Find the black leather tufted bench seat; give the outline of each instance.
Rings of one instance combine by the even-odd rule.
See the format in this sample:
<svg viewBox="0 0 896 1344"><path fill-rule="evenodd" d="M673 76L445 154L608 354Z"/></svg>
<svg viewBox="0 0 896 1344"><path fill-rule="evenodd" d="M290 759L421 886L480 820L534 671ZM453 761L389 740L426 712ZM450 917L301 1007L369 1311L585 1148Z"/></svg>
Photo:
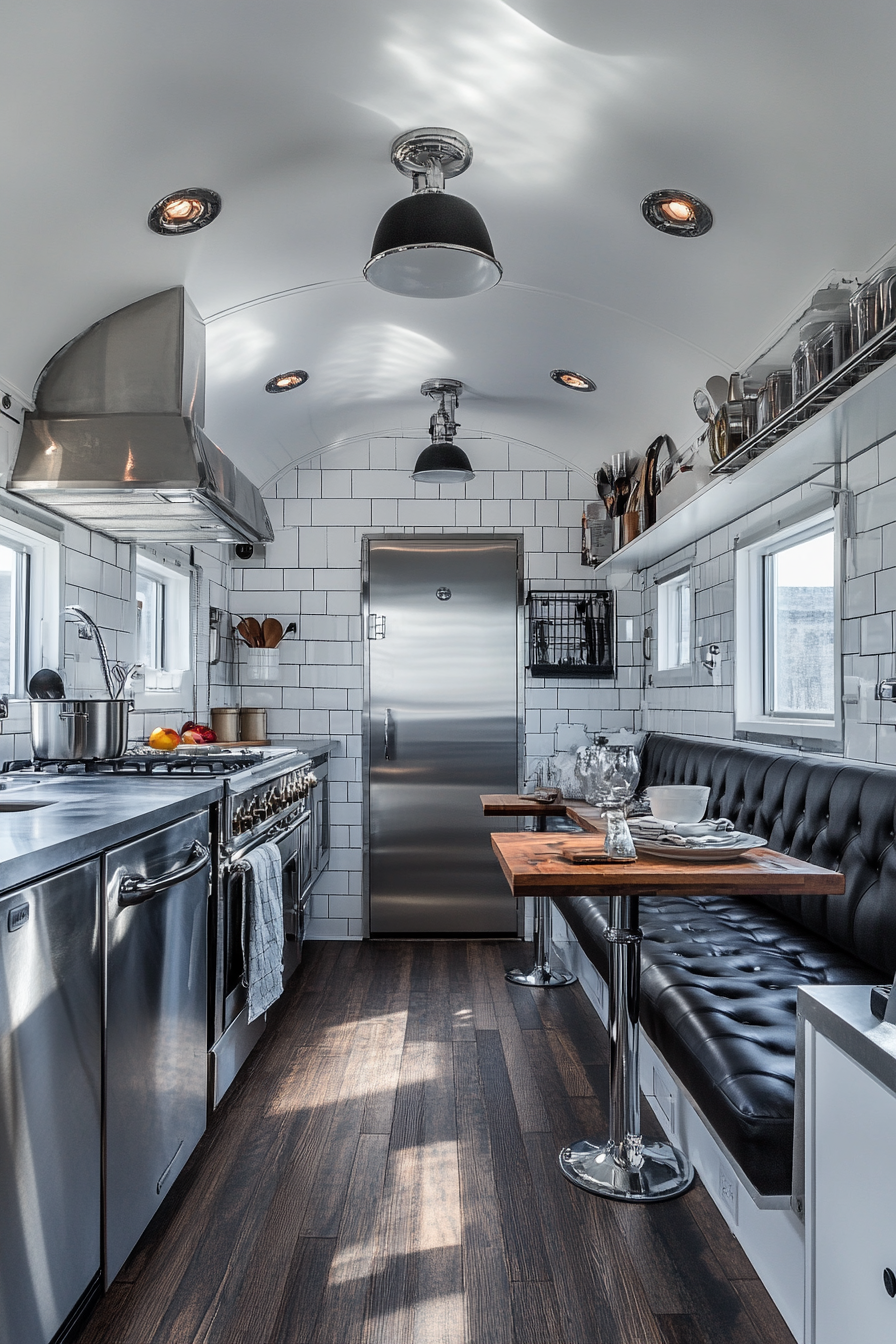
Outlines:
<svg viewBox="0 0 896 1344"><path fill-rule="evenodd" d="M791 1187L794 1109L795 1005L798 985L882 982L896 973L896 774L876 768L652 734L642 754L642 783L697 783L710 785L709 816L729 816L737 827L765 837L773 848L845 873L846 894L835 897L694 898L667 897L642 900L642 1024L646 1032L737 1164L762 1196L788 1195ZM606 899L573 896L557 904L586 955L606 981Z"/></svg>

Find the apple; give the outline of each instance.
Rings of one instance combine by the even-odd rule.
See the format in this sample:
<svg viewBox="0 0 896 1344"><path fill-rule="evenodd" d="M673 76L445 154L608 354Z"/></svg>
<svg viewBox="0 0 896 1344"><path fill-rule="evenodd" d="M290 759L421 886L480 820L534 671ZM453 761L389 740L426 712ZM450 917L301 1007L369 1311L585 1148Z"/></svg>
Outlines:
<svg viewBox="0 0 896 1344"><path fill-rule="evenodd" d="M174 728L158 727L152 731L147 742L151 748L169 751L174 750L181 741L180 735Z"/></svg>
<svg viewBox="0 0 896 1344"><path fill-rule="evenodd" d="M183 725L181 732L183 740L194 744L211 744L217 741L216 734L208 726L189 721Z"/></svg>

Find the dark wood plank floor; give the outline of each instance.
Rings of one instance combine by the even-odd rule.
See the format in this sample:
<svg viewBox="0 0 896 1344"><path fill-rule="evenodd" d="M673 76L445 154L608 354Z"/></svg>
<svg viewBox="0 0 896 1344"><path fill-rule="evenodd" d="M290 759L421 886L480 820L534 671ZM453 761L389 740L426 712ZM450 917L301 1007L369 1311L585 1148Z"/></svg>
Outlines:
<svg viewBox="0 0 896 1344"><path fill-rule="evenodd" d="M308 944L304 965L270 1018L269 1029L141 1243L85 1328L82 1344L793 1344L790 1334L712 1202L699 1184L681 1200L627 1208L586 1194L562 1179L556 1156L566 1141L603 1131L607 1074L606 1036L580 987L542 993L508 985L503 970L526 956L517 943L395 943ZM645 1105L645 1130L656 1131Z"/></svg>

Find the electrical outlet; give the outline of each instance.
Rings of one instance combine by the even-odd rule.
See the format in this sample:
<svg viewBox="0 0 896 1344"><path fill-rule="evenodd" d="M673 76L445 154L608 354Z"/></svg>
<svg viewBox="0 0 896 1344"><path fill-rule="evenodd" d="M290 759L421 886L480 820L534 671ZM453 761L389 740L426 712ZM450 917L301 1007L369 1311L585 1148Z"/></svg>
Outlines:
<svg viewBox="0 0 896 1344"><path fill-rule="evenodd" d="M718 1193L723 1204L727 1209L735 1226L738 1221L738 1183L732 1172L720 1161L719 1168Z"/></svg>

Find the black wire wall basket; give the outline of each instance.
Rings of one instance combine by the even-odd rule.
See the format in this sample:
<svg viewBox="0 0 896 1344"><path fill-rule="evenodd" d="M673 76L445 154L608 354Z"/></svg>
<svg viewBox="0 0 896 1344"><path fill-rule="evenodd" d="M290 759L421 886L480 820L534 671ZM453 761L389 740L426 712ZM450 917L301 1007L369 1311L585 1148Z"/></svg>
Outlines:
<svg viewBox="0 0 896 1344"><path fill-rule="evenodd" d="M548 592L530 591L527 597L528 667L533 676L546 677L611 678L614 674L614 593L604 591Z"/></svg>

